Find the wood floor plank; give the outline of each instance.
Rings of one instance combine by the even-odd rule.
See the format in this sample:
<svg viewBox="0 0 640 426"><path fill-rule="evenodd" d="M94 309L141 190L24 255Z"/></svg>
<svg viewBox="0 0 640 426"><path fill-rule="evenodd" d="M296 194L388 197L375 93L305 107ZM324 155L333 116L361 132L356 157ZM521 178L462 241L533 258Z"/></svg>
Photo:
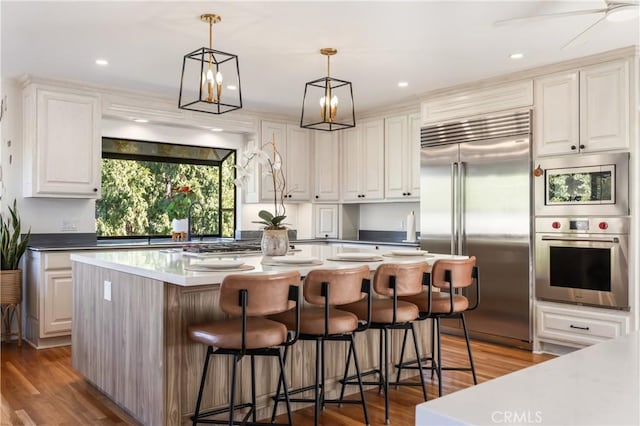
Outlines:
<svg viewBox="0 0 640 426"><path fill-rule="evenodd" d="M86 424L97 425L137 425L136 421L89 383L71 367L71 347L54 348L38 351L26 345L18 349L15 343L3 343L1 348L0 409L0 425ZM483 342L473 341L472 348L479 383L501 376L552 358L547 355L536 355L526 351ZM389 390L391 425L413 425L416 405L424 401L419 387L403 387ZM349 426L364 424L361 405L346 404L341 407L329 404L321 414L320 423L324 425ZM467 365L468 361L464 339L453 336L442 336L442 355L445 365ZM384 425L384 395L372 390L365 393L371 425ZM472 380L469 372L443 372L443 394L447 394L472 386ZM313 425L313 406L295 411L293 418L295 425ZM437 398L437 379L431 379L431 372L425 371L429 399ZM278 417L277 422L286 422L286 415Z"/></svg>

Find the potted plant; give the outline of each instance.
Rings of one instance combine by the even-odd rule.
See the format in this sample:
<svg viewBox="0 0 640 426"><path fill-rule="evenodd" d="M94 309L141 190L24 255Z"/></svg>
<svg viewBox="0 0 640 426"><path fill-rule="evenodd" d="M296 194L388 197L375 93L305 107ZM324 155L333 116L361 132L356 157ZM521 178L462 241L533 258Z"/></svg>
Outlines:
<svg viewBox="0 0 640 426"><path fill-rule="evenodd" d="M172 186L168 184L166 211L169 218L172 224L172 238L185 239L188 231L188 216L190 207L195 198L195 192L188 186Z"/></svg>
<svg viewBox="0 0 640 426"><path fill-rule="evenodd" d="M1 260L0 271L1 275L0 286L0 304L5 305L13 305L13 309L18 312L18 344L21 345L21 329L22 325L21 316L20 305L22 301L22 272L19 268L20 260L25 253L30 235L30 230L25 236L21 235L21 223L17 211L15 199L13 205L9 207L9 217L5 219L4 215L1 216ZM11 319L9 316L8 326L10 329Z"/></svg>
<svg viewBox="0 0 640 426"><path fill-rule="evenodd" d="M252 222L264 225L261 246L263 254L267 256L285 255L289 249L288 231L284 222L286 218L286 209L284 205L284 201L286 194L286 180L282 166L282 159L276 147L275 138L272 136L272 140L255 149L248 150L244 155L245 163L236 166L236 177L235 184L241 187L250 173L248 169L251 162L255 159L263 166L263 174L270 177L273 190L273 212L265 210L260 210L258 215L261 220Z"/></svg>

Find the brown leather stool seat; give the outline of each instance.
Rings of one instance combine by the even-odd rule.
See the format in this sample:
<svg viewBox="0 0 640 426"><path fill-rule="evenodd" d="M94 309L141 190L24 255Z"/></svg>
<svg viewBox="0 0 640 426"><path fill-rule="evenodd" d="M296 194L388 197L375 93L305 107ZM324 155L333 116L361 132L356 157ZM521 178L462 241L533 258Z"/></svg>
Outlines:
<svg viewBox="0 0 640 426"><path fill-rule="evenodd" d="M325 333L325 326L324 322L325 316L324 309L316 307L303 307L300 312L300 334L321 335ZM354 332L358 327L358 317L352 313L330 307L329 312L329 319L328 328L329 334L344 334ZM279 314L269 316L269 318L275 321L279 321L291 329L295 323L295 313L290 311ZM365 302L365 310L366 308L366 300Z"/></svg>
<svg viewBox="0 0 640 426"><path fill-rule="evenodd" d="M242 318L235 318L229 320L200 325L196 325L188 327L189 337L193 340L209 346L225 349L234 349L239 350L242 346L242 335L238 333L242 326ZM245 349L266 348L283 344L287 340L288 332L287 327L281 323L264 318L257 318L249 317L246 322L246 332ZM291 312L291 323L295 325L295 312Z"/></svg>
<svg viewBox="0 0 640 426"><path fill-rule="evenodd" d="M385 423L389 424L389 384L397 385L422 386L424 401L428 400L423 376L420 373L420 382L400 382L399 375L395 382L390 382L388 369L389 341L389 330L399 329L412 332L415 351L419 354L415 330L412 322L420 318L418 306L410 301L398 300L400 296L417 297L422 290L425 273L428 267L427 262L411 262L409 263L390 263L380 265L376 270L373 280L374 291L381 297L373 299L371 303L370 324L369 329L380 329L380 340L379 367L362 373L362 376L377 375L379 380L364 382L365 385L376 385L380 388L384 388L385 398ZM366 318L369 314L367 305L361 301L339 306L339 308L353 313L361 319ZM353 377L346 377L349 361L349 356L345 368L345 376L342 380L341 398L344 394L345 385L354 385Z"/></svg>
<svg viewBox="0 0 640 426"><path fill-rule="evenodd" d="M433 329L431 337L432 356L426 357L419 357L414 361L404 362L404 340L401 351L400 362L396 365L398 378L404 368L415 368L422 369L422 363L430 361L430 367L424 367L436 372L438 379L438 390L440 397L442 393L442 370L468 371L472 373L473 383L477 384L470 344L464 313L477 308L479 301L479 273L476 263L476 258L472 256L468 259L436 260L433 265L426 281L426 289L417 295L400 297L405 301L414 303L419 307L421 318L433 320ZM457 318L461 320L466 343L470 367L443 367L441 362L440 331L441 318ZM456 294L456 289L462 289L472 286L475 281L475 305L470 306L468 298L462 295ZM407 332L404 337L406 341Z"/></svg>
<svg viewBox="0 0 640 426"><path fill-rule="evenodd" d="M280 370L280 381L277 387L287 389L282 347L286 348L298 339L300 274L294 271L276 274L234 274L226 276L220 286L219 308L230 318L217 320L204 324L188 325L188 337L194 341L206 345L207 350L194 414L191 418L193 426L199 423L228 424L256 424L255 356L273 356L278 358ZM214 355L229 355L233 356L229 402L229 406L200 412L210 359ZM251 403L235 404L236 374L237 365L244 356L250 356L251 388ZM267 319L268 315L277 314L289 311L292 323L290 330L282 323ZM288 425L292 424L291 408L288 393L285 393L288 418ZM249 408L240 421L234 417L236 410ZM228 412L228 419L213 419L209 417ZM253 423L247 423L250 416Z"/></svg>
<svg viewBox="0 0 640 426"><path fill-rule="evenodd" d="M356 375L360 379L360 372L353 333L365 330L369 324L368 315L360 319L353 313L342 310L341 305L363 301L368 308L370 299L370 270L366 265L353 268L319 269L310 271L303 282L303 293L306 304L300 311L299 340L316 341L315 384L289 391L290 396L314 389L314 398L290 398L290 402L299 402L314 403L314 425L319 425L319 411L327 403L350 404L362 404L365 424L369 424L363 385L359 379L360 393L360 400L344 399L342 394L339 399L325 399L325 341L349 341L349 360L353 352ZM268 319L280 321L290 329L294 326L292 310L272 315ZM278 384L271 421L274 422L278 402L283 399ZM287 347L283 358L287 357Z"/></svg>
<svg viewBox="0 0 640 426"><path fill-rule="evenodd" d="M392 299L372 299L371 304L371 323L393 323L394 306ZM403 323L415 320L419 317L419 310L416 304L407 301L397 300L396 322ZM353 313L359 318L366 318L367 314L367 304L362 302L356 302L356 303L340 306L340 308Z"/></svg>
<svg viewBox="0 0 640 426"><path fill-rule="evenodd" d="M451 308L450 295L448 292L432 292L431 309L431 313L449 313ZM418 307L421 312L429 312L429 298L428 291L423 291L422 293L417 295L400 297L401 300L412 303ZM468 299L464 296L454 294L453 299L453 312L461 312L467 310L469 303Z"/></svg>

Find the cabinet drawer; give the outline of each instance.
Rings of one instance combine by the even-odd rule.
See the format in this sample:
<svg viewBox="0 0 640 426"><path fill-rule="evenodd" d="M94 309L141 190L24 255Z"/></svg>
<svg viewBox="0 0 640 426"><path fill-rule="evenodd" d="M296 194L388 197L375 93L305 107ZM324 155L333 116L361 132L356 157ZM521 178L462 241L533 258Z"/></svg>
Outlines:
<svg viewBox="0 0 640 426"><path fill-rule="evenodd" d="M537 308L537 336L544 340L550 339L558 343L568 343L581 346L590 345L626 334L628 330L627 318L614 314L594 312L571 311L570 309L548 307Z"/></svg>
<svg viewBox="0 0 640 426"><path fill-rule="evenodd" d="M71 269L70 253L66 252L60 253L51 253L45 254L44 259L44 270L67 269Z"/></svg>

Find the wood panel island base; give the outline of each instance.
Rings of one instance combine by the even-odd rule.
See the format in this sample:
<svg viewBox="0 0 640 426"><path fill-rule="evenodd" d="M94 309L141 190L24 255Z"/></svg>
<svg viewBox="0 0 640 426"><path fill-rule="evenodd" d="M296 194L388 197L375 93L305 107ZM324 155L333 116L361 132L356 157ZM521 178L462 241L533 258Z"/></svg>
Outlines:
<svg viewBox="0 0 640 426"><path fill-rule="evenodd" d="M219 284L226 274L219 272L193 272L183 269L186 265L200 261L180 254L147 251L77 253L72 255L73 267L74 324L72 334L72 365L88 380L143 424L154 425L176 425L190 422L195 405L206 347L188 340L187 327L192 324L222 319L226 316L218 308ZM228 405L231 364L231 358L212 357L202 404L204 410ZM286 365L289 387L296 388L313 384L315 360L314 342L298 342L290 348ZM258 357L256 361L257 375L256 388L258 418L269 418L273 404L271 398L275 391L278 378L277 360ZM326 384L328 398L337 398L347 352L347 344L343 342L328 342L326 348ZM365 370L377 367L379 362L379 333L373 329L358 335L356 339L361 369ZM249 360L243 359L238 366L236 402L250 401ZM422 321L417 324L420 348L424 356L430 354L430 322ZM324 261L340 248L321 246L304 248L300 256L316 256ZM241 258L258 272L287 270L291 267L263 266L261 255ZM393 333L390 351L390 372L399 357L402 335ZM320 267L354 266L345 262L325 262ZM347 393L357 393L357 386L347 386ZM312 267L299 267L304 276ZM385 258L385 262L414 260ZM408 354L405 359L415 357L408 344ZM373 271L380 262L370 262ZM284 404L280 404L279 412L285 412ZM302 408L303 404L294 404L293 409ZM414 375L414 371L406 371L406 376Z"/></svg>

